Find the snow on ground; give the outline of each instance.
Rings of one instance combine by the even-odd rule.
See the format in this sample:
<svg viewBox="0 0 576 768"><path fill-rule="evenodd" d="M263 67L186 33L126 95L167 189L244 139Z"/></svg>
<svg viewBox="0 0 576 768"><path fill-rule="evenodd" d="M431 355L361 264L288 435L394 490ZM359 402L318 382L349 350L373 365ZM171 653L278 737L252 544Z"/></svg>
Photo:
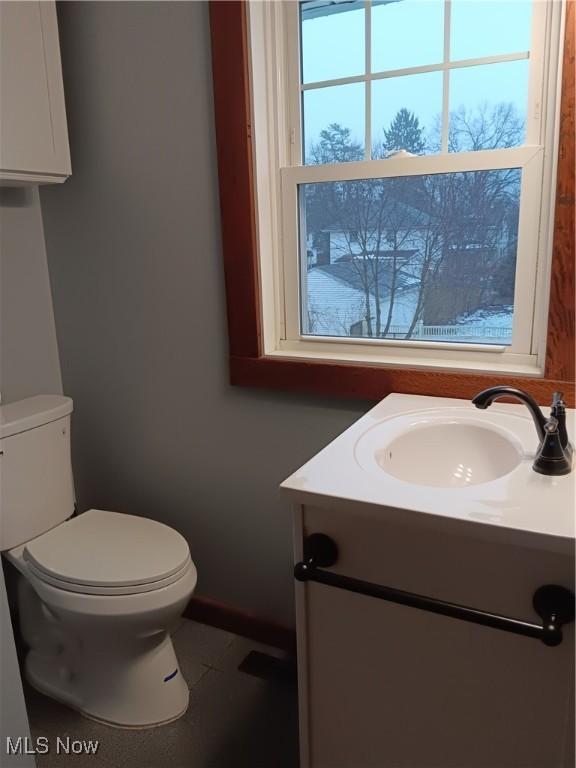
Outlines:
<svg viewBox="0 0 576 768"><path fill-rule="evenodd" d="M507 305L496 307L479 309L472 313L467 315L463 315L455 321L460 324L472 325L481 324L498 327L507 328L511 331L512 327L513 311L513 305Z"/></svg>
<svg viewBox="0 0 576 768"><path fill-rule="evenodd" d="M509 305L479 309L474 312L457 318L456 323L459 327L458 339L450 339L462 342L467 342L502 345L510 345L512 340L513 306Z"/></svg>

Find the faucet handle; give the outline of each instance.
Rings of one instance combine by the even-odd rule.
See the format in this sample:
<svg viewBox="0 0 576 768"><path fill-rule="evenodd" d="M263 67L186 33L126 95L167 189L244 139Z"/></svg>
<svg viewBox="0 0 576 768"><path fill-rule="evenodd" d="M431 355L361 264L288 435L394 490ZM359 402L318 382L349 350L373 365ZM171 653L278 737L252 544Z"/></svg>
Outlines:
<svg viewBox="0 0 576 768"><path fill-rule="evenodd" d="M558 428L559 438L565 453L569 460L571 460L573 452L573 447L569 439L566 424L566 407L563 398L563 393L554 391L552 404L550 410L550 418L555 418L559 421Z"/></svg>
<svg viewBox="0 0 576 768"><path fill-rule="evenodd" d="M563 392L557 391L553 393L552 400L552 408L565 408L565 403L563 397Z"/></svg>
<svg viewBox="0 0 576 768"><path fill-rule="evenodd" d="M556 476L571 473L571 458L566 453L564 449L559 431L560 421L552 415L545 421L544 430L545 436L543 441L540 446L533 465L533 470L541 474Z"/></svg>
<svg viewBox="0 0 576 768"><path fill-rule="evenodd" d="M551 415L546 421L544 425L544 429L547 434L553 434L558 431L559 423L558 419Z"/></svg>

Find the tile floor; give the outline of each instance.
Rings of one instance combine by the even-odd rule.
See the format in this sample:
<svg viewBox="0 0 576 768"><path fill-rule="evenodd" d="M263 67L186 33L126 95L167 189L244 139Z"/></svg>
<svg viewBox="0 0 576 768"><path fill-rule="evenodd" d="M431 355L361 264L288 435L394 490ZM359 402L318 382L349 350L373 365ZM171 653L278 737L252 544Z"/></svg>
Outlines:
<svg viewBox="0 0 576 768"><path fill-rule="evenodd" d="M279 656L277 651L221 630L184 619L173 637L182 672L190 687L190 705L186 714L176 722L155 729L139 730L115 729L89 720L26 686L25 693L33 738L46 735L54 745L57 736L83 740L99 740L97 755L58 755L53 752L37 757L37 768L209 768L298 768L297 698L295 681L261 679L238 670L238 666L252 649Z"/></svg>

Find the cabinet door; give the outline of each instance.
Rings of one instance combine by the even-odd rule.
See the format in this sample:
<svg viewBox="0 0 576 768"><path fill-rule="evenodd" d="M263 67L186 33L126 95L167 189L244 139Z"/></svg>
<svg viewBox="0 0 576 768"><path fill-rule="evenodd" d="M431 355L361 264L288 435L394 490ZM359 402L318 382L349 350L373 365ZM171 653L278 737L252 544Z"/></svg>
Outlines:
<svg viewBox="0 0 576 768"><path fill-rule="evenodd" d="M5 181L62 181L71 173L59 47L55 2L31 2L18 0L14 2L0 1L0 178Z"/></svg>
<svg viewBox="0 0 576 768"><path fill-rule="evenodd" d="M299 645L306 655L302 708L307 714L307 757L311 768L570 768L573 764L573 625L565 627L565 641L557 648L548 648L539 641L310 582L303 586L303 641ZM346 575L537 622L530 603L534 587L550 582L571 586L572 568L570 558L505 544L497 547L492 543L399 527L391 528L381 521L306 509L305 524L308 533L322 531L337 540L341 558L333 569Z"/></svg>

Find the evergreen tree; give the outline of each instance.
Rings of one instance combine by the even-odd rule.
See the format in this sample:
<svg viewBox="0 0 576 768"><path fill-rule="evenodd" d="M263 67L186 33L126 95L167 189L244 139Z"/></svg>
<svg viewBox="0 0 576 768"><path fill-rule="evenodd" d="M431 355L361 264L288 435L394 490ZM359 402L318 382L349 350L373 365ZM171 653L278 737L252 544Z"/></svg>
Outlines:
<svg viewBox="0 0 576 768"><path fill-rule="evenodd" d="M321 131L319 143L311 145L309 162L322 164L327 163L348 162L363 159L364 153L361 144L352 139L350 129L342 126L337 123L331 123L327 128Z"/></svg>
<svg viewBox="0 0 576 768"><path fill-rule="evenodd" d="M349 185L342 183L319 183L306 185L307 214L309 231L315 239L319 232L342 222L346 206L344 200ZM310 145L307 155L307 162L314 164L341 163L355 161L364 159L363 146L352 138L351 130L337 123L332 123L320 132L319 141Z"/></svg>
<svg viewBox="0 0 576 768"><path fill-rule="evenodd" d="M413 154L422 154L426 146L426 142L423 135L424 128L420 126L418 118L415 114L410 112L405 108L401 108L392 121L388 129L384 129L384 149L388 151L404 150Z"/></svg>

